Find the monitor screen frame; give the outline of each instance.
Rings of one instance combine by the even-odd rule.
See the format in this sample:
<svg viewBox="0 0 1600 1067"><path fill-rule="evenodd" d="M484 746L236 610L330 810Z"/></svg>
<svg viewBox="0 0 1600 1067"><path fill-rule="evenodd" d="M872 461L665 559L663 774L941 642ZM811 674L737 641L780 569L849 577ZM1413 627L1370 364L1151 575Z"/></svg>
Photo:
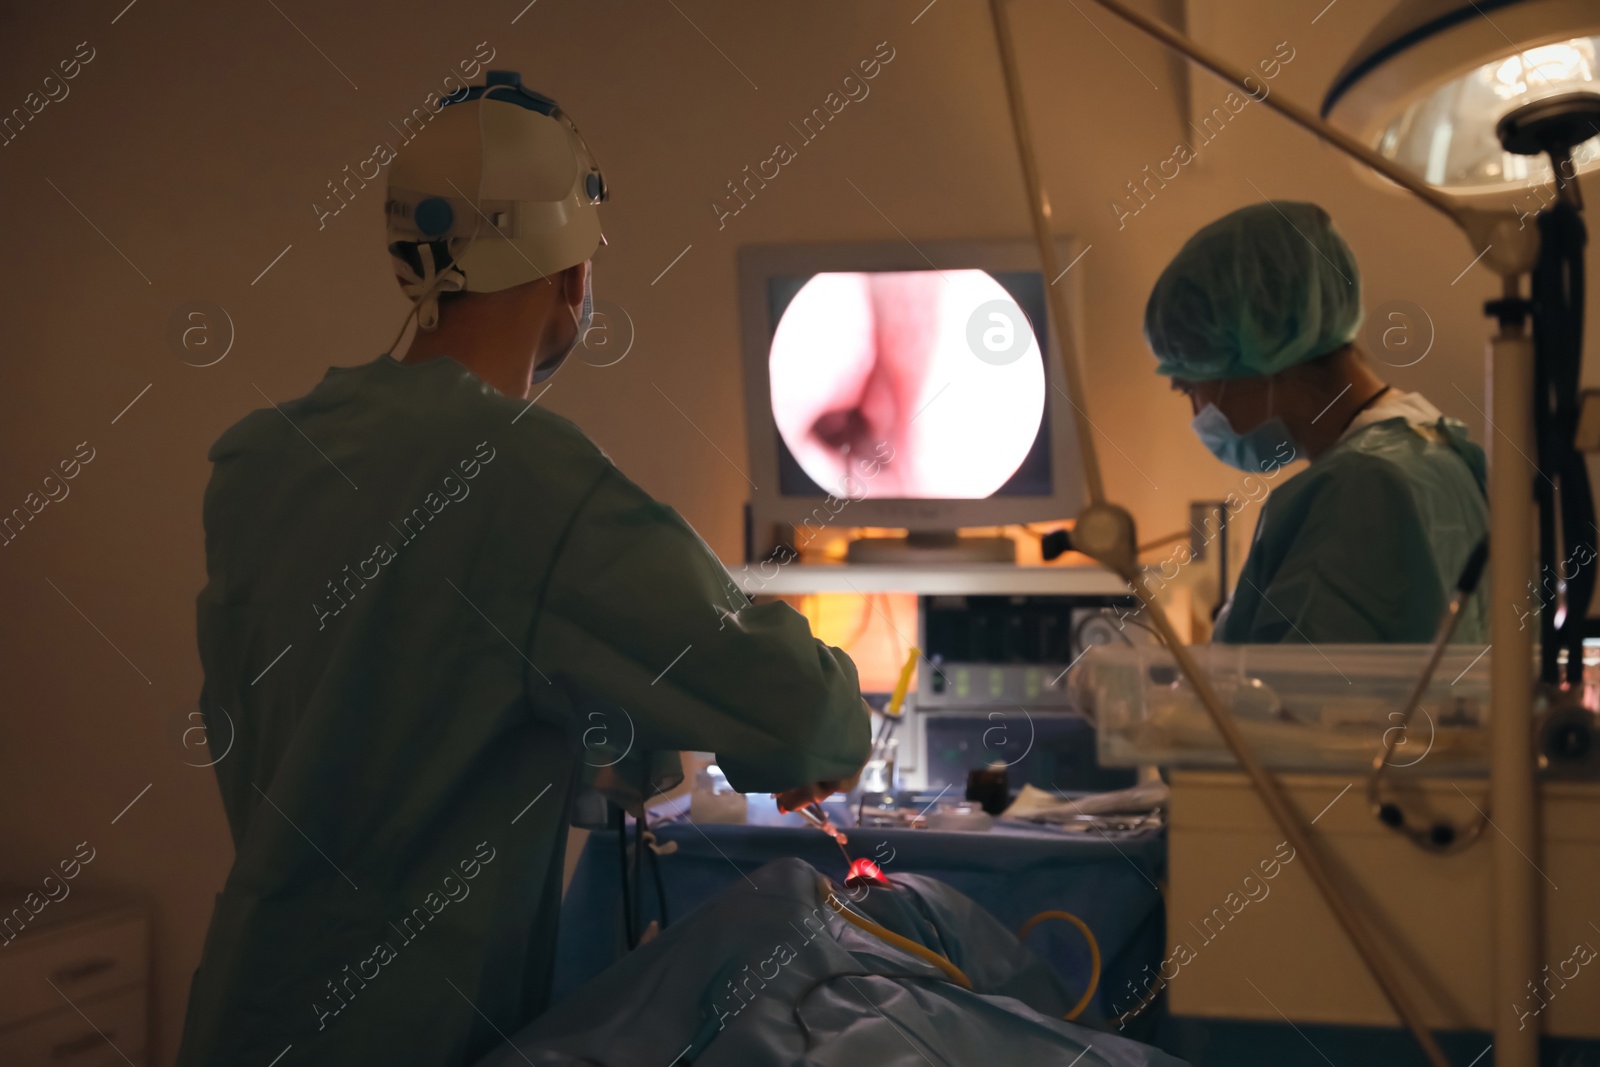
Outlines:
<svg viewBox="0 0 1600 1067"><path fill-rule="evenodd" d="M1051 492L1047 495L952 499L863 498L841 506L826 496L784 496L779 490L779 453L770 397L769 352L776 324L771 313L770 280L826 272L981 269L988 272L1042 272L1035 243L1018 239L921 242L783 244L744 246L738 252L739 300L751 493L752 551L759 559L777 542L772 531L779 525L877 526L918 530L944 530L1057 520L1076 516L1086 502L1082 461L1078 451L1075 407L1083 401L1068 402L1065 375L1055 342L1056 323L1046 321L1040 343L1047 384L1046 416L1050 429ZM1063 288L1075 351L1082 352L1081 263L1060 275L1056 284ZM1071 264L1080 253L1079 241L1064 235L1055 241L1060 264Z"/></svg>

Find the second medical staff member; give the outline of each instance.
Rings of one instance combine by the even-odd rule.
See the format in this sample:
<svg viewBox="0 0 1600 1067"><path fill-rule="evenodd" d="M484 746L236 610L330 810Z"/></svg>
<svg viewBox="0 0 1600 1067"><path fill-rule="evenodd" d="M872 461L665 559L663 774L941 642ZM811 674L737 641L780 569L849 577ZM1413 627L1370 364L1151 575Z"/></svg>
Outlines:
<svg viewBox="0 0 1600 1067"><path fill-rule="evenodd" d="M1282 201L1247 206L1212 223L1193 236L1160 276L1146 307L1144 331L1164 375L1191 400L1195 432L1219 460L1250 473L1270 472L1296 458L1311 464L1272 492L1263 505L1254 541L1229 605L1219 620L1215 639L1230 643L1428 642L1433 638L1445 604L1470 553L1486 532L1485 457L1460 422L1446 418L1422 396L1393 389L1379 378L1354 343L1362 318L1360 276L1354 257L1324 210L1314 204ZM1468 606L1454 640L1486 641L1482 591Z"/></svg>
<svg viewBox="0 0 1600 1067"><path fill-rule="evenodd" d="M859 772L870 728L850 659L813 638L805 619L784 604L750 606L691 527L624 477L575 426L524 399L580 343L592 311L590 258L599 243L604 180L570 121L510 72L489 72L484 85L449 103L389 168L389 247L421 328L406 357L333 370L307 395L246 416L214 445L205 508L208 581L197 606L209 742L237 853L194 977L179 1064L191 1067L379 1064L451 1067L475 1061L544 1009L550 994L570 806L582 780L600 775L649 799L672 782L677 750L712 750L734 787L800 804Z"/></svg>

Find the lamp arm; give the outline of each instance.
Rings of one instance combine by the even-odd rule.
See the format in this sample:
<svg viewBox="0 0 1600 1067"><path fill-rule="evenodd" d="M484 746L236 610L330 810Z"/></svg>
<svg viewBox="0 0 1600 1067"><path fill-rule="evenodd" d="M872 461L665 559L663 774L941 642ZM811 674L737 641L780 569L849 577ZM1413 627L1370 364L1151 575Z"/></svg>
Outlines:
<svg viewBox="0 0 1600 1067"><path fill-rule="evenodd" d="M1007 93L1007 101L1044 277L1049 312L1055 322L1053 334L1063 370L1066 400L1074 408L1074 422L1086 496L1090 505L1105 504L1105 493L1092 422L1081 405L1085 392L1075 334L1078 324L1067 305L1065 293L1056 284L1066 272L1059 264L1054 243L1050 236L1051 206L1043 184L1033 146L1014 48L1003 8L1007 0L990 0L990 10Z"/></svg>
<svg viewBox="0 0 1600 1067"><path fill-rule="evenodd" d="M1339 150L1398 185L1450 219L1464 232L1472 248L1480 253L1481 264L1503 278L1524 274L1532 270L1538 254L1538 234L1515 212L1474 208L1430 185L1310 111L1278 94L1259 95L1248 86L1250 75L1164 23L1129 7L1123 0L1093 0L1097 4L1205 68Z"/></svg>
<svg viewBox="0 0 1600 1067"><path fill-rule="evenodd" d="M1209 50L1163 23L1131 8L1121 0L1093 0L1099 5L1202 66L1343 152L1402 187L1464 228L1463 207L1457 199L1427 184L1361 142L1335 127L1304 107L1275 94L1260 95L1249 87L1250 75Z"/></svg>

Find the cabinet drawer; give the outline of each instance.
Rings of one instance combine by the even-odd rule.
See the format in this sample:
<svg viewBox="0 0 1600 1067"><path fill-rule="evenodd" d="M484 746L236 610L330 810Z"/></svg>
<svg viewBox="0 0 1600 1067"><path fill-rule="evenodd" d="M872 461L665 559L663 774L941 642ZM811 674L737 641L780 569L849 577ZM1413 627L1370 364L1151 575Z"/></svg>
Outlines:
<svg viewBox="0 0 1600 1067"><path fill-rule="evenodd" d="M74 999L82 1015L56 998L62 1010L47 1017L0 1032L0 1064L34 1067L123 1067L130 1062L139 1067L145 1063L146 990L143 985L96 1000L86 1001Z"/></svg>
<svg viewBox="0 0 1600 1067"><path fill-rule="evenodd" d="M127 916L99 923L77 924L18 939L0 949L0 1027L10 1026L42 1014L70 1008L62 995L81 1006L84 1001L120 988L147 983L147 924L143 916ZM0 1057L0 1063L28 1063Z"/></svg>

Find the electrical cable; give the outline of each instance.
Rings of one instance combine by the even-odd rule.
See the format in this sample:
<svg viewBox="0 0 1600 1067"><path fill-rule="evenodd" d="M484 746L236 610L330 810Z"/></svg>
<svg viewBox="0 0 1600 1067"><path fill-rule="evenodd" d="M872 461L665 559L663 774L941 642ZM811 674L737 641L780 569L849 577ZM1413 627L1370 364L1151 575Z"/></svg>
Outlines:
<svg viewBox="0 0 1600 1067"><path fill-rule="evenodd" d="M670 915L668 908L666 892L659 858L652 847L650 851L650 863L653 881L656 887L658 902L658 909L660 916L660 927L663 931L670 925Z"/></svg>
<svg viewBox="0 0 1600 1067"><path fill-rule="evenodd" d="M644 930L642 897L643 897L642 875L644 844L645 809L641 798L639 815L635 822L635 833L633 863L633 928L639 937L643 938Z"/></svg>
<svg viewBox="0 0 1600 1067"><path fill-rule="evenodd" d="M1128 623L1151 634L1159 640L1161 639L1161 635L1158 629L1148 623L1137 618L1137 615L1130 615L1124 620Z"/></svg>
<svg viewBox="0 0 1600 1067"><path fill-rule="evenodd" d="M666 893L659 856L656 847L656 838L653 832L647 829L644 836L653 880L656 890L661 929L665 930L670 922Z"/></svg>
<svg viewBox="0 0 1600 1067"><path fill-rule="evenodd" d="M1463 567L1453 595L1446 605L1428 660L1399 717L1399 724L1383 734L1384 747L1374 759L1367 782L1368 804L1380 822L1403 834L1421 849L1436 852L1458 851L1474 843L1481 835L1488 821L1487 812L1480 812L1477 820L1462 830L1442 820L1426 828L1411 825L1400 804L1384 797L1383 778L1399 739L1396 734L1404 734L1432 682L1436 670L1455 632L1468 600L1475 594L1489 558L1489 542L1486 534L1477 544Z"/></svg>
<svg viewBox="0 0 1600 1067"><path fill-rule="evenodd" d="M1573 446L1579 409L1585 281L1584 247L1588 238L1577 199L1565 196L1539 213L1540 251L1532 276L1535 392L1538 467L1542 476L1534 485L1540 520L1540 588L1535 591L1541 605L1541 680L1552 687L1561 683L1560 652L1567 651L1565 682L1581 685L1583 624L1595 587L1594 570L1579 568L1569 577L1557 560L1557 529L1562 549L1569 553L1587 537L1596 515L1585 459ZM1544 583L1553 577L1564 584L1565 615L1558 626L1553 603L1545 603Z"/></svg>
<svg viewBox="0 0 1600 1067"><path fill-rule="evenodd" d="M1218 599L1209 615L1214 625L1228 603L1229 593L1228 573L1229 555L1229 520L1226 504L1217 511L1219 517L1217 534L1218 548Z"/></svg>
<svg viewBox="0 0 1600 1067"><path fill-rule="evenodd" d="M619 869L621 880L621 894L625 942L630 952L637 944L633 923L633 910L630 898L630 891L628 875L628 858L626 824L626 811L619 806L616 810L616 826L619 844Z"/></svg>
<svg viewBox="0 0 1600 1067"><path fill-rule="evenodd" d="M1085 990L1078 1001L1062 1018L1067 1021L1073 1021L1086 1009L1097 989L1101 978L1102 958L1098 941L1089 926L1077 916L1063 910L1045 910L1031 917L1018 929L1016 936L1020 943L1035 926L1044 921L1053 920L1068 921L1082 933L1089 947L1091 958L1091 971Z"/></svg>

